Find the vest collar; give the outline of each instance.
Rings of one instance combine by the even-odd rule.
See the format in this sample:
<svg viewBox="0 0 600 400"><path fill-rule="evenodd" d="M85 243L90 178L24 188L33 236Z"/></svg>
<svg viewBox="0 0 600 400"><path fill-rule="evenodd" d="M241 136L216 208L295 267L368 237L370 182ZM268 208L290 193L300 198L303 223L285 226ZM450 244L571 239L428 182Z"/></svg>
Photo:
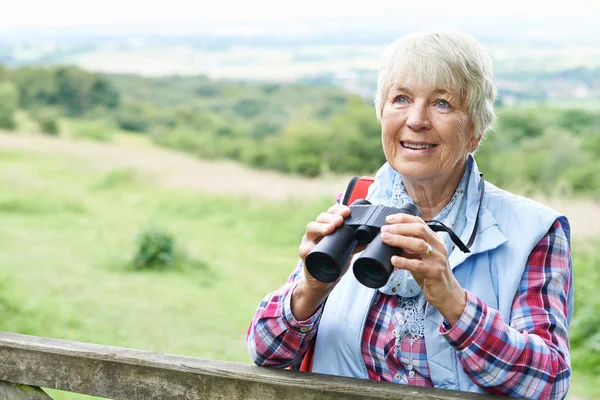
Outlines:
<svg viewBox="0 0 600 400"><path fill-rule="evenodd" d="M453 250L449 258L450 266L454 268L462 263L470 256L494 249L507 242L507 238L502 233L499 229L497 221L485 205L486 194L484 192L483 203L479 211L479 220L475 240L470 249L470 253L464 253L457 248ZM467 218L467 222L463 231L459 236L461 240L466 244L474 228L476 218L479 205L482 182L479 170L473 157L470 154L467 162L472 163L472 167L468 185L466 198L467 204L466 214Z"/></svg>
<svg viewBox="0 0 600 400"><path fill-rule="evenodd" d="M506 242L507 238L500 231L496 220L485 205L486 194L484 194L483 203L481 206L477 231L475 241L470 249L470 253L464 253L458 249L453 250L449 258L450 265L454 268L462 263L470 256L494 249ZM464 243L467 243L470 236L473 230L479 206L479 202L481 186L481 179L479 170L473 156L469 154L467 162L472 163L472 167L467 188L467 192L466 203L467 222L463 232L458 235ZM376 175L375 180L369 189L369 194L366 198L374 204L384 204L389 205L392 194L392 187L396 171L386 162L379 170Z"/></svg>

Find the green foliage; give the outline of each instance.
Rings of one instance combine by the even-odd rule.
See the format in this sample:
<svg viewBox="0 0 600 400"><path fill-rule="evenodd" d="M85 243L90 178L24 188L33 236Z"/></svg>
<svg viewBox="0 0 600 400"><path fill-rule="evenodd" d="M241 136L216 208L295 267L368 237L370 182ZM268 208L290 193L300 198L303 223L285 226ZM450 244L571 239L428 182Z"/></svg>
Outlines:
<svg viewBox="0 0 600 400"><path fill-rule="evenodd" d="M68 116L81 116L97 107L104 107L110 109L116 109L120 103L120 95L110 82L100 75L88 72L76 67L59 67L53 68L31 67L16 69L8 76L17 85L20 95L20 106L25 109L32 109L51 106L64 108Z"/></svg>
<svg viewBox="0 0 600 400"><path fill-rule="evenodd" d="M118 97L107 82L104 82L96 76L76 67L59 67L56 72L56 99L57 103L62 105L68 110L69 115L76 116L80 115L98 105L103 105L111 108L118 105Z"/></svg>
<svg viewBox="0 0 600 400"><path fill-rule="evenodd" d="M25 109L32 109L41 107L45 107L58 104L56 71L48 68L28 67L17 69L11 73L10 77L19 88L20 96L20 106Z"/></svg>
<svg viewBox="0 0 600 400"><path fill-rule="evenodd" d="M151 126L151 122L149 117L147 108L144 104L131 102L118 109L115 117L117 125L121 129L134 132L145 133L149 131Z"/></svg>
<svg viewBox="0 0 600 400"><path fill-rule="evenodd" d="M480 168L489 181L506 188L517 188L521 191L539 191L551 194L563 194L584 193L595 196L600 195L600 165L595 161L600 154L600 130L595 119L585 112L537 107L536 108L518 109L505 108L499 114L499 123L495 130L490 132L480 147L476 157ZM535 124L528 122L526 116L531 117ZM567 126L575 130L567 130Z"/></svg>
<svg viewBox="0 0 600 400"><path fill-rule="evenodd" d="M40 131L45 134L55 136L60 135L59 115L56 111L49 109L41 109L36 111L32 115L34 119L39 125Z"/></svg>
<svg viewBox="0 0 600 400"><path fill-rule="evenodd" d="M237 114L246 119L250 119L256 116L265 111L265 101L257 98L242 98L235 103L232 108L233 112Z"/></svg>
<svg viewBox="0 0 600 400"><path fill-rule="evenodd" d="M137 241L137 250L133 262L133 267L138 270L143 269L164 269L172 264L175 258L175 239L173 234L156 227L151 227L148 229L144 229L140 234Z"/></svg>
<svg viewBox="0 0 600 400"><path fill-rule="evenodd" d="M576 134L580 134L594 130L600 133L600 113L582 109L567 109L561 113L558 119L558 126L566 130Z"/></svg>
<svg viewBox="0 0 600 400"><path fill-rule="evenodd" d="M515 146L522 140L526 138L532 139L541 136L543 133L544 127L540 120L539 111L534 109L518 109L498 114L498 121L497 130L503 135L505 135L511 139L510 143Z"/></svg>
<svg viewBox="0 0 600 400"><path fill-rule="evenodd" d="M582 371L591 376L600 376L600 312L600 298L597 287L600 277L600 242L597 242L593 248L582 252L575 252L573 263L574 267L575 299L575 308L574 317L570 329L570 342L572 350L573 368Z"/></svg>
<svg viewBox="0 0 600 400"><path fill-rule="evenodd" d="M0 129L6 129L11 130L16 127L16 123L15 114L18 108L19 98L18 88L12 82L0 80Z"/></svg>
<svg viewBox="0 0 600 400"><path fill-rule="evenodd" d="M363 98L332 88L290 84L214 81L204 76L151 78L127 75L97 75L74 67L44 68L34 67L2 72L9 79L0 95L12 100L0 103L0 126L14 127L15 98L23 109L34 110L51 107L60 112L56 117L75 116L82 120L98 120L103 122L71 130L71 136L110 141L113 131L112 125L120 129L149 135L158 144L209 159L226 158L236 160L251 166L312 177L331 172L345 174L373 174L385 160L381 145L381 128L371 104ZM531 105L518 107L498 106L498 123L480 147L476 158L487 180L505 188L559 194L582 193L600 198L600 165L595 161L600 155L600 112L595 108L568 108L546 105ZM40 126L50 133L57 131L56 120L38 120ZM15 97L14 84L19 89Z"/></svg>

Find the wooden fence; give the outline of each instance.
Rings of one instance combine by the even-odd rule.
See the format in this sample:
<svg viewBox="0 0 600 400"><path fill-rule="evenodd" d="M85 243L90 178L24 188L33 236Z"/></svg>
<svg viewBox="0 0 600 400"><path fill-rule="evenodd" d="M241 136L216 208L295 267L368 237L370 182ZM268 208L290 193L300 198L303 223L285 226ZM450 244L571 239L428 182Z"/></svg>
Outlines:
<svg viewBox="0 0 600 400"><path fill-rule="evenodd" d="M401 400L483 400L497 397L431 388L423 388L324 375L266 368L240 364L91 344L0 332L0 399L51 400L41 388L50 388L113 399L136 400L165 399L200 400L307 400L311 399L336 400L388 399Z"/></svg>

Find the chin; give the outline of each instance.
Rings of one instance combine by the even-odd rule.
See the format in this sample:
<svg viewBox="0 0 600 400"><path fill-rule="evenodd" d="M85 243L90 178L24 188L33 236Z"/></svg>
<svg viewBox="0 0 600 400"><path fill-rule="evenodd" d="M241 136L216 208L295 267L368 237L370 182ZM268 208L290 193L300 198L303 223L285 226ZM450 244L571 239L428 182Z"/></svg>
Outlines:
<svg viewBox="0 0 600 400"><path fill-rule="evenodd" d="M401 175L404 177L414 179L426 179L430 177L435 174L431 167L427 164L402 160L397 158L391 161L393 162L389 162L390 166Z"/></svg>

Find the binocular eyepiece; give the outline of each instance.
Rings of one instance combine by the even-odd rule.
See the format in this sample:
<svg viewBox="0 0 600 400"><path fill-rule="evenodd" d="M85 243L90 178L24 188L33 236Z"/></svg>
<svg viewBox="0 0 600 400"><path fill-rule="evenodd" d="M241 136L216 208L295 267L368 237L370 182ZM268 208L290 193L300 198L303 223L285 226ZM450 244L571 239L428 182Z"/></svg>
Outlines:
<svg viewBox="0 0 600 400"><path fill-rule="evenodd" d="M343 224L332 233L324 237L307 256L305 261L308 272L316 279L322 282L331 283L338 279L354 248L359 243L368 245L362 254L354 262L353 271L358 281L369 288L379 288L386 284L393 270L390 259L394 255L400 255L401 249L384 244L380 237L380 228L386 224L386 216L401 213L420 216L420 212L414 204L406 203L398 208L378 205L371 205L369 201L362 199L354 202L350 205L351 215L345 219Z"/></svg>

